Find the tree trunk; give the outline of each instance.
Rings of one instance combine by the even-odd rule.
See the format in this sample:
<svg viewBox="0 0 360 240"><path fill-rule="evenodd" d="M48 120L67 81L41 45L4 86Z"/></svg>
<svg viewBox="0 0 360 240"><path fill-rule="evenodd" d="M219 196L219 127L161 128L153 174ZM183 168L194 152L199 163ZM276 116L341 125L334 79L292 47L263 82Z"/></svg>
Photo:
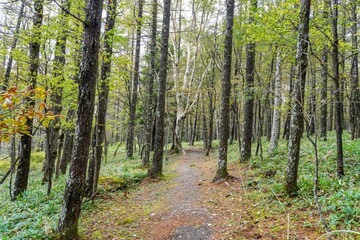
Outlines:
<svg viewBox="0 0 360 240"><path fill-rule="evenodd" d="M269 74L268 91L266 97L266 105L265 107L266 111L264 111L265 117L265 124L266 122L265 129L265 135L268 141L270 141L271 136L272 118L272 113L271 108L273 104L272 92L273 90L273 77L274 65L276 56L275 52L274 52L271 60L269 70Z"/></svg>
<svg viewBox="0 0 360 240"><path fill-rule="evenodd" d="M184 123L186 116L187 115L184 115L176 114L175 134L175 138L174 149L175 153L179 153L183 151L182 144L182 137L183 133Z"/></svg>
<svg viewBox="0 0 360 240"><path fill-rule="evenodd" d="M333 70L333 80L335 91L333 94L334 95L335 105L334 111L335 119L336 141L337 151L337 169L338 177L344 176L343 161L343 156L342 133L342 111L341 90L342 90L340 82L339 69L339 51L338 46L339 48L338 32L337 28L338 26L337 21L338 23L338 0L332 0L332 25L333 41L332 48Z"/></svg>
<svg viewBox="0 0 360 240"><path fill-rule="evenodd" d="M81 205L84 194L85 182L85 178L91 138L91 134L95 97L96 84L98 73L98 63L100 42L101 17L103 0L92 0L87 2L86 17L84 27L84 33L82 53L82 57L78 82L78 105L74 146L69 175L67 182L58 226L58 230L62 239L75 239L78 235L78 222L81 210Z"/></svg>
<svg viewBox="0 0 360 240"><path fill-rule="evenodd" d="M194 142L196 141L197 129L198 116L199 106L199 97L197 97L196 100L196 107L194 120L193 127L190 138L190 142L189 144L190 146L194 146Z"/></svg>
<svg viewBox="0 0 360 240"><path fill-rule="evenodd" d="M55 173L55 177L58 178L60 174L60 166L62 155L62 151L64 144L64 140L65 134L63 129L62 132L59 137L59 144L58 148L56 164Z"/></svg>
<svg viewBox="0 0 360 240"><path fill-rule="evenodd" d="M136 41L136 45L133 75L132 84L131 96L130 107L129 128L128 130L126 146L127 154L127 158L132 158L133 156L133 152L134 136L136 116L137 96L139 76L140 51L141 36L142 20L143 10L143 6L144 0L139 0L138 3L138 15L137 22Z"/></svg>
<svg viewBox="0 0 360 240"><path fill-rule="evenodd" d="M321 84L321 90L320 94L321 102L320 126L320 137L324 140L328 139L327 138L327 116L328 112L327 109L328 103L327 105L328 98L327 94L328 84L328 58L327 54L328 50L327 46L325 45L323 50L322 53L321 76L322 79Z"/></svg>
<svg viewBox="0 0 360 240"><path fill-rule="evenodd" d="M67 32L67 12L64 10L62 10L60 18L60 22L62 27L59 30L55 46L54 69L54 76L53 76L56 81L51 85L52 92L50 96L52 104L53 104L52 111L54 115L60 115L62 110L62 97L64 77L62 75L66 60L65 58L66 52ZM60 119L56 118L55 120L50 123L46 130L47 146L44 173L42 181L43 184L48 183L48 196L51 191L51 182L55 166L59 144ZM70 9L70 0L64 0L64 9Z"/></svg>
<svg viewBox="0 0 360 240"><path fill-rule="evenodd" d="M310 67L310 75L308 79L310 80L308 80L310 87L310 94L308 104L308 117L307 117L309 122L307 125L308 129L307 133L311 136L315 134L316 126L315 127L316 121L316 68L315 70L313 66L311 69Z"/></svg>
<svg viewBox="0 0 360 240"><path fill-rule="evenodd" d="M327 127L328 131L333 131L334 119L334 102L333 104L334 98L332 94L331 94L330 98L329 111ZM330 88L330 92L332 93L334 92L334 88L332 85Z"/></svg>
<svg viewBox="0 0 360 240"><path fill-rule="evenodd" d="M204 104L205 100L203 95L201 96L202 98L201 104L202 108L201 112L202 116L202 137L204 145L204 149L207 149L208 143L207 144L208 139L207 132L207 123L205 107L205 102Z"/></svg>
<svg viewBox="0 0 360 240"><path fill-rule="evenodd" d="M149 167L149 162L151 147L152 140L153 118L153 87L156 76L156 54L157 50L156 49L157 27L157 0L152 0L152 18L150 50L150 66L148 79L147 92L148 95L146 105L146 112L147 118L146 116L145 145L145 149L144 156L142 160L142 167Z"/></svg>
<svg viewBox="0 0 360 240"><path fill-rule="evenodd" d="M290 129L291 112L292 100L293 84L293 80L295 73L295 69L293 64L292 63L290 70L289 89L289 93L287 107L287 112L285 121L284 126L284 131L283 138L284 138L289 141Z"/></svg>
<svg viewBox="0 0 360 240"><path fill-rule="evenodd" d="M244 112L243 137L241 153L241 162L245 162L249 160L251 156L251 152L253 129L253 123L254 91L254 86L255 64L255 43L251 43L247 45L246 54L247 52L246 69L246 82L244 92ZM251 11L249 21L250 24L254 22L254 14L256 10L257 6L257 0L250 0L251 7Z"/></svg>
<svg viewBox="0 0 360 240"><path fill-rule="evenodd" d="M70 129L65 129L64 145L63 152L60 163L60 172L61 174L65 174L66 172L67 166L71 159L72 152L74 139L74 129L68 128ZM67 114L66 121L69 122L75 117L75 111L71 109L69 109Z"/></svg>
<svg viewBox="0 0 360 240"><path fill-rule="evenodd" d="M33 118L27 118L26 123L29 133L21 136L20 143L20 158L18 164L14 186L11 196L11 200L16 200L16 197L27 189L30 166L31 148L32 138ZM35 11L33 19L33 33L32 40L29 46L30 52L29 54L30 62L28 80L29 89L31 90L36 87L37 77L39 65L40 43L39 39L41 34L40 29L42 24L43 14L43 0L39 0L34 2L34 9ZM35 107L35 100L31 99L31 97L27 97L25 100L25 106L30 109Z"/></svg>
<svg viewBox="0 0 360 240"><path fill-rule="evenodd" d="M357 3L351 1L352 23L351 29L352 43L352 49L353 53L351 61L351 86L350 109L350 121L351 139L360 138L360 96L359 81L358 58L358 49L357 36L358 32L357 23L358 25L357 18Z"/></svg>
<svg viewBox="0 0 360 240"><path fill-rule="evenodd" d="M212 75L210 79L208 94L209 102L208 106L209 118L208 128L207 137L207 143L205 156L209 156L211 149L212 151L212 146L214 122L214 109L213 105L214 97L213 98L214 92L214 88L215 72L215 68L214 64L216 63L213 63L212 70Z"/></svg>
<svg viewBox="0 0 360 240"><path fill-rule="evenodd" d="M10 49L9 59L7 64L5 74L4 81L4 85L2 86L2 90L6 91L9 86L9 80L12 67L13 59L13 53L17 45L18 40L18 36L20 29L21 23L24 16L24 14L25 0L22 0L18 17L15 29L13 41L11 46Z"/></svg>
<svg viewBox="0 0 360 240"><path fill-rule="evenodd" d="M154 155L152 163L152 167L148 174L150 177L155 178L162 176L163 160L164 133L165 102L166 88L167 69L168 57L169 33L170 25L170 18L171 0L164 0L163 11L162 43L161 46L160 58L159 81L158 95L157 106L156 131L155 138L155 144Z"/></svg>
<svg viewBox="0 0 360 240"><path fill-rule="evenodd" d="M282 85L281 64L282 61L281 56L281 52L277 53L275 80L275 92L274 107L273 114L272 127L270 144L269 151L271 153L273 153L276 148L277 150L280 131L281 109L282 99L281 101L282 93Z"/></svg>
<svg viewBox="0 0 360 240"><path fill-rule="evenodd" d="M292 102L293 104L291 115L290 134L288 152L288 159L285 178L285 190L287 194L295 194L297 190L298 167L299 161L299 154L301 139L304 127L304 114L303 112L304 102L305 84L308 61L307 55L309 38L309 21L311 0L301 0L300 21L298 28L299 33L298 38L296 62L296 77L294 81L294 86Z"/></svg>
<svg viewBox="0 0 360 240"><path fill-rule="evenodd" d="M111 71L111 61L113 50L113 41L114 33L113 31L115 24L117 1L115 0L108 0L107 9L106 24L105 22L104 48L103 59L102 59L100 80L99 84L98 103L98 108L96 120L95 130L95 152L94 157L93 166L89 166L89 169L93 168L95 170L87 176L87 189L88 197L96 193L101 164L103 152L103 147L106 131L106 124L107 110L109 94L109 78Z"/></svg>
<svg viewBox="0 0 360 240"><path fill-rule="evenodd" d="M229 132L229 107L231 88L231 72L232 52L233 36L234 4L234 0L226 0L226 27L224 47L224 61L222 73L222 83L221 106L220 112L221 111L219 131L220 135L219 153L217 171L215 176L213 180L214 182L225 178L229 175L227 169L227 155Z"/></svg>

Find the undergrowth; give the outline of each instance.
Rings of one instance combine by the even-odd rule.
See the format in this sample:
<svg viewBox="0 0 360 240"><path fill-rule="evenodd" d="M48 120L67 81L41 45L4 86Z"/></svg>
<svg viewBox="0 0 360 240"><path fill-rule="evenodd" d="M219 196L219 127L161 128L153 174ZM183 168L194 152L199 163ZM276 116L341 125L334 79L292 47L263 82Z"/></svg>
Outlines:
<svg viewBox="0 0 360 240"><path fill-rule="evenodd" d="M247 195L259 206L269 211L276 213L286 213L292 216L293 220L302 220L304 226L310 226L313 224L305 219L318 214L313 194L313 185L315 170L315 158L314 149L308 139L303 138L301 146L299 170L298 175L298 196L294 197L289 197L284 194L283 188L284 178L287 160L287 141L282 139L279 142L279 146L275 153L269 154L269 143L264 139L262 140L263 150L263 156L254 156L249 163L240 164L240 168L247 169L243 174L245 177L244 181ZM330 133L327 141L318 141L318 146L320 166L319 181L319 199L325 218L330 230L349 229L347 230L359 231L360 226L360 140L350 140L349 134L344 134L344 166L346 176L340 179L336 175L336 141L334 133ZM229 162L237 162L239 154L236 141L229 149ZM316 224L322 229L323 227L320 222ZM255 153L255 145L252 152Z"/></svg>
<svg viewBox="0 0 360 240"><path fill-rule="evenodd" d="M42 174L41 170L44 157L44 153L38 152L32 154L31 165L31 170L29 179L28 190L17 199L17 201L11 202L9 195L9 178L4 184L0 186L0 239L52 239L56 238L56 229L59 217L67 175L64 175L53 181L53 187L50 197L46 193L47 185L41 185ZM139 167L141 162L137 156L133 160L125 160L125 150L120 148L115 158L113 154L117 146L109 146L108 162L103 162L100 177L108 180L99 183L99 191L98 195L106 194L109 192L114 192L134 186L142 180L146 175L146 170ZM96 201L89 201L82 205L82 209L83 213L94 209L97 206ZM8 160L0 161L0 178L5 174L9 166ZM125 186L118 187L119 182L114 181L114 179L121 179L121 183ZM109 185L109 178L111 183Z"/></svg>

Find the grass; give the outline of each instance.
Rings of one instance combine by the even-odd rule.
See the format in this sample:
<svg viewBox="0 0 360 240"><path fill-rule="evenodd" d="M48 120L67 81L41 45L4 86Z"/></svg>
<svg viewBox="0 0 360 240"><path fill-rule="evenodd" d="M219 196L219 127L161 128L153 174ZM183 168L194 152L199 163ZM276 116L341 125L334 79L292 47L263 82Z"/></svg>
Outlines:
<svg viewBox="0 0 360 240"><path fill-rule="evenodd" d="M51 195L47 196L46 191L47 185L41 185L42 174L41 170L44 157L44 153L38 152L32 154L31 165L31 171L29 181L28 190L23 194L14 202L10 202L9 191L9 181L0 186L0 239L52 239L56 238L56 229L58 221L67 175L61 176L53 182L53 187ZM99 185L100 194L122 190L125 184L127 188L140 182L146 175L146 169L140 168L141 161L135 156L133 160L125 160L125 150L120 148L115 158L113 154L117 146L109 146L108 161L103 163L101 171L101 177ZM0 161L0 178L8 170L9 164L9 160ZM83 206L83 213L93 210L97 206L96 202L86 202Z"/></svg>
<svg viewBox="0 0 360 240"><path fill-rule="evenodd" d="M308 139L303 138L301 146L298 183L299 190L297 197L290 198L284 194L283 187L284 178L287 160L287 143L284 139L279 142L279 147L273 155L268 153L269 143L264 138L263 142L263 160L258 156L253 156L249 163L239 164L241 169L248 169L245 173L245 181L247 190L247 196L267 211L271 211L275 213L287 213L291 215L294 221L302 221L304 226L312 226L311 222L306 220L307 218L318 214L313 195L313 185L315 169L314 164L315 157L313 148ZM336 141L334 132L329 134L328 141L319 141L318 146L320 162L319 187L319 200L322 206L324 214L330 230L349 229L347 230L359 231L360 224L360 140L350 140L349 134L344 134L343 144L344 148L344 164L346 176L341 179L337 178L336 169ZM234 162L238 161L238 147L236 142L229 147L229 161ZM275 176L266 178L265 173L270 170L276 172ZM306 210L306 216L301 216L300 211ZM318 227L322 228L322 224L318 223ZM255 151L255 146L253 146L253 154Z"/></svg>

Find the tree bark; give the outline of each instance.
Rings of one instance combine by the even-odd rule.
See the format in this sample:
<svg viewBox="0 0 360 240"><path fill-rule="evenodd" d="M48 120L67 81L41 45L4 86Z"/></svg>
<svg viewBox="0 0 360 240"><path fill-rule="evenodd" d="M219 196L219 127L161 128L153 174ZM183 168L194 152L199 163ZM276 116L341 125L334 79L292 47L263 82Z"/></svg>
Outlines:
<svg viewBox="0 0 360 240"><path fill-rule="evenodd" d="M202 137L204 145L203 144L205 151L207 148L207 144L208 146L207 140L208 142L207 129L207 123L205 107L205 100L203 95L201 95L202 100L201 103L202 110L201 108L202 120Z"/></svg>
<svg viewBox="0 0 360 240"><path fill-rule="evenodd" d="M74 129L70 128L66 129L65 128L64 144L63 153L61 157L60 164L59 169L60 167L60 172L61 174L65 174L66 172L67 166L71 159L72 152L74 139ZM75 117L75 111L71 109L69 109L67 114L66 121L69 122Z"/></svg>
<svg viewBox="0 0 360 240"><path fill-rule="evenodd" d="M191 132L190 141L189 145L192 146L194 146L195 140L196 142L197 128L198 117L199 105L199 97L197 97L196 100L196 104L194 120L193 127Z"/></svg>
<svg viewBox="0 0 360 240"><path fill-rule="evenodd" d="M276 148L277 150L280 131L281 109L282 99L281 101L282 93L282 85L281 64L282 60L281 56L281 52L277 53L275 80L275 94L274 105L273 116L272 127L270 144L269 151L271 153L273 153Z"/></svg>
<svg viewBox="0 0 360 240"><path fill-rule="evenodd" d="M272 113L271 108L273 104L273 100L272 93L274 87L273 86L274 81L273 78L274 65L275 65L276 52L275 50L271 59L269 70L268 90L266 97L266 102L264 114L265 116L265 135L268 141L270 141L271 136L272 118ZM270 50L272 49L271 47Z"/></svg>
<svg viewBox="0 0 360 240"><path fill-rule="evenodd" d="M2 90L6 91L9 86L9 80L12 67L13 59L13 53L17 45L18 39L18 35L20 31L20 29L21 23L24 17L24 14L25 0L22 0L18 17L15 29L13 41L11 46L10 49L9 59L7 63L6 68L4 79L4 85L2 86Z"/></svg>
<svg viewBox="0 0 360 240"><path fill-rule="evenodd" d="M209 100L208 109L209 115L209 119L207 136L207 140L206 151L205 156L209 156L211 149L212 151L212 146L214 123L214 106L213 108L214 102L214 95L215 87L214 89L215 71L215 63L213 62L212 70L212 74L210 79L209 82L208 96Z"/></svg>
<svg viewBox="0 0 360 240"><path fill-rule="evenodd" d="M320 100L321 104L320 109L320 138L324 140L325 141L327 140L328 120L327 121L328 115L328 92L327 94L328 88L328 52L329 50L327 45L325 44L322 50L321 63L321 83ZM329 0L324 0L323 16L326 22L328 21Z"/></svg>
<svg viewBox="0 0 360 240"><path fill-rule="evenodd" d="M358 42L357 36L358 32L357 21L357 2L351 2L352 25L351 27L352 45L352 49L353 53L351 61L351 85L350 108L350 121L351 139L360 138L360 97L359 80L358 57Z"/></svg>
<svg viewBox="0 0 360 240"><path fill-rule="evenodd" d="M156 49L157 27L157 11L158 5L157 0L152 0L152 23L151 28L152 28L151 32L150 53L150 64L148 80L147 91L148 95L146 105L146 115L147 115L146 119L145 142L145 148L144 155L142 161L142 167L148 167L149 163L151 147L152 140L153 118L153 100L154 96L153 91L153 86L155 81L156 75L156 54L157 50Z"/></svg>
<svg viewBox="0 0 360 240"><path fill-rule="evenodd" d="M60 22L61 26L59 30L55 46L55 51L53 75L55 82L51 86L52 92L50 96L53 105L51 110L55 116L61 114L62 108L62 97L64 77L62 72L66 61L65 57L66 53L67 32L67 17L68 13L64 10L62 10L60 18ZM48 183L48 196L51 191L51 180L53 175L58 151L59 144L60 118L55 118L46 129L47 146L44 172L42 182L43 184ZM65 9L70 9L70 0L65 0L63 4Z"/></svg>
<svg viewBox="0 0 360 240"><path fill-rule="evenodd" d="M159 81L158 95L157 106L156 131L155 138L155 144L154 155L152 163L152 167L148 174L150 177L155 178L162 176L163 160L164 133L165 102L166 88L167 69L168 59L169 35L170 25L170 18L171 0L164 0L163 11L162 43L161 46L160 58Z"/></svg>
<svg viewBox="0 0 360 240"><path fill-rule="evenodd" d="M254 85L255 63L255 43L251 43L247 45L246 54L247 54L246 67L246 82L244 92L244 105L243 112L244 116L243 133L243 137L241 153L241 162L245 162L249 160L251 156L251 152L253 129L253 123L254 101ZM254 13L257 7L257 0L250 0L250 15L249 22L250 24L254 22Z"/></svg>
<svg viewBox="0 0 360 240"><path fill-rule="evenodd" d="M342 88L340 83L339 66L339 49L338 29L337 31L338 25L338 0L332 0L332 30L333 38L332 49L333 71L333 81L335 90L333 94L334 95L335 105L334 111L335 119L336 140L337 154L337 169L338 177L344 176L343 161L343 154L342 133L343 129L342 128L342 105L341 96Z"/></svg>
<svg viewBox="0 0 360 240"><path fill-rule="evenodd" d="M306 74L308 63L307 55L309 38L309 21L311 0L301 0L300 21L298 28L298 38L296 62L296 78L294 79L293 104L291 115L290 134L288 152L288 159L285 178L285 189L286 193L291 195L296 193L297 189L298 168L299 160L299 155L301 139L304 127L304 111L303 113L305 86Z"/></svg>
<svg viewBox="0 0 360 240"><path fill-rule="evenodd" d="M60 166L62 155L62 151L64 144L65 132L63 129L62 132L59 137L59 145L57 155L56 165L55 170L55 177L58 178L60 174Z"/></svg>
<svg viewBox="0 0 360 240"><path fill-rule="evenodd" d="M20 143L20 158L17 169L16 173L16 177L12 194L11 199L16 201L16 197L27 189L30 166L31 148L32 140L33 118L27 118L26 123L29 133L21 136ZM42 24L43 14L43 8L44 0L39 0L34 2L34 9L35 11L33 19L33 33L32 40L29 45L30 52L29 54L30 62L28 80L28 84L31 91L35 88L37 81L37 77L39 66L40 42L41 31L40 28ZM26 97L25 102L26 108L31 109L35 107L35 100L31 99L31 97Z"/></svg>
<svg viewBox="0 0 360 240"><path fill-rule="evenodd" d="M129 126L128 130L126 146L127 154L127 158L132 158L133 156L133 152L134 136L136 116L137 96L139 76L140 51L141 36L142 20L143 10L143 6L144 0L139 0L138 3L138 13L137 24L135 52L134 69L132 83L131 98L130 105L130 109Z"/></svg>
<svg viewBox="0 0 360 240"><path fill-rule="evenodd" d="M94 108L96 83L98 74L98 63L100 42L101 17L103 0L91 0L87 2L86 14L86 18L84 26L84 33L82 53L82 57L78 82L78 105L74 146L69 175L67 182L58 226L58 230L62 239L75 239L78 235L78 222L81 210L81 205L84 194L85 183L85 179L91 136L92 123Z"/></svg>
<svg viewBox="0 0 360 240"><path fill-rule="evenodd" d="M285 121L284 126L284 131L283 138L284 138L289 141L290 129L291 112L292 100L293 84L293 80L295 73L295 68L293 64L292 63L290 70L289 89L289 93L287 107L287 112Z"/></svg>
<svg viewBox="0 0 360 240"><path fill-rule="evenodd" d="M330 99L328 119L327 126L327 130L329 131L333 131L334 127L334 102L333 104L334 98L332 94L331 94ZM331 85L330 90L331 93L335 92L334 91L334 89L333 85Z"/></svg>
<svg viewBox="0 0 360 240"><path fill-rule="evenodd" d="M234 4L234 0L226 0L226 28L224 46L224 60L222 74L222 86L221 103L221 107L220 112L221 112L219 129L220 137L218 164L216 174L213 180L215 182L225 178L229 175L227 169L227 155L229 132L229 107L231 88L231 72L232 52L233 36Z"/></svg>
<svg viewBox="0 0 360 240"><path fill-rule="evenodd" d="M310 86L310 93L308 105L308 119L309 123L307 124L308 130L309 131L307 131L310 136L314 135L316 130L316 84L316 69L312 68L310 68L309 84Z"/></svg>
<svg viewBox="0 0 360 240"><path fill-rule="evenodd" d="M113 50L113 40L114 34L113 30L115 26L116 11L117 5L117 0L108 0L107 9L107 13L105 26L104 39L104 51L102 59L100 80L99 84L98 97L98 108L96 120L95 130L95 151L93 165L88 167L94 169L93 174L89 174L87 177L87 190L88 196L92 196L96 191L99 177L104 145L103 147L106 131L106 121L108 104L109 92L109 78L111 71L111 61Z"/></svg>

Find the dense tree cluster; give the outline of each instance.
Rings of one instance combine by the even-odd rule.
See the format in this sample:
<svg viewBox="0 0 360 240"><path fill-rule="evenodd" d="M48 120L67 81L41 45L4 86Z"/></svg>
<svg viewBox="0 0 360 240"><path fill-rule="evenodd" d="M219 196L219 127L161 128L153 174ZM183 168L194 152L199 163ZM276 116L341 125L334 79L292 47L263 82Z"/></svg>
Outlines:
<svg viewBox="0 0 360 240"><path fill-rule="evenodd" d="M251 161L251 156L263 154L261 141L271 141L270 148L263 150L276 154L279 138L288 139L288 156L283 190L290 195L296 194L301 141L305 136L326 141L328 131L336 130L337 174L339 178L346 174L342 137L344 131L348 131L353 139L360 138L360 99L358 57L358 1L330 0L315 1L305 0L282 0L268 1L246 0L201 0L127 1L107 0L69 1L18 0L1 2L0 35L1 128L1 148L12 155L11 170L16 176L11 195L12 201L27 189L32 151L39 149L46 152L43 167L43 184L47 184L50 195L53 178L69 171L58 229L63 238L72 239L77 235L77 226L83 197L90 197L96 193L102 159L106 158L108 145L126 143L127 158L131 161L135 153L140 155L150 177L158 178L162 176L164 148L181 154L185 141L192 145L197 141L203 141L207 156L213 149L213 140L219 140L218 167L214 182L227 177L227 146L236 141L239 147L238 157L241 162ZM12 132L7 125L11 120ZM27 93L17 95L17 90Z"/></svg>

